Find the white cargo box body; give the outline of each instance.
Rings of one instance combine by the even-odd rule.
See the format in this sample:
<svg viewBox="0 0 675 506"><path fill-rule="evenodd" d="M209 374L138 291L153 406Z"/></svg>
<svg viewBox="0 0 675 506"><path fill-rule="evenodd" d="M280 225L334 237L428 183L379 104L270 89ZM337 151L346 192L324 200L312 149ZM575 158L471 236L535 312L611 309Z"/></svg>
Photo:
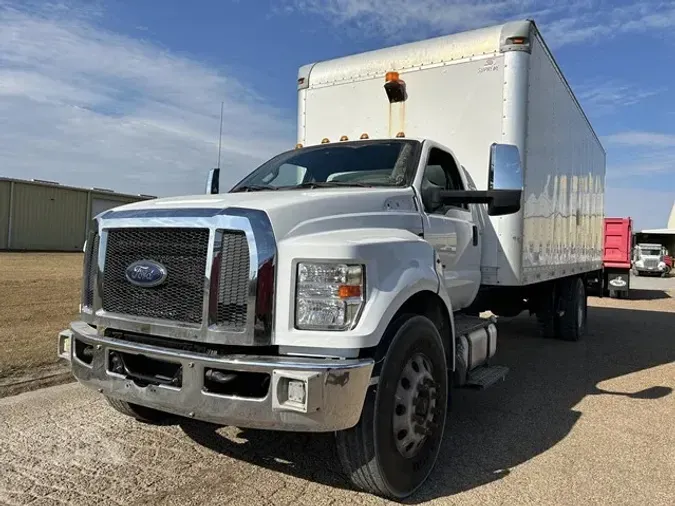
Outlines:
<svg viewBox="0 0 675 506"><path fill-rule="evenodd" d="M523 21L495 26L369 52L305 66L299 70L298 142L307 145L319 144L325 137L336 143L344 135L353 141L366 132L370 138L390 138L403 131L406 137L427 138L441 143L453 152L479 189L487 189L490 145L496 142L514 144L520 148L524 168L523 205L519 214L489 218L482 231L483 250L481 262L483 283L487 285L525 285L601 268L605 170L605 151L533 22ZM395 70L406 83L408 97L405 102L390 104L384 91L385 74Z"/></svg>

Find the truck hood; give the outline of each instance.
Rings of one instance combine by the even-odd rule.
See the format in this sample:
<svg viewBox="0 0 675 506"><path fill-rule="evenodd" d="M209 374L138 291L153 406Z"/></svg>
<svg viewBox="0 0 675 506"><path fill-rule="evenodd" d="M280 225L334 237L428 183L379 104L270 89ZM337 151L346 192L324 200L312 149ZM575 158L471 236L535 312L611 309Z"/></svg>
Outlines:
<svg viewBox="0 0 675 506"><path fill-rule="evenodd" d="M400 220L401 213L409 216L417 211L411 188L350 188L326 188L307 190L289 190L231 193L212 195L200 195L164 198L138 202L117 207L115 211L170 209L225 209L232 207L253 209L265 211L270 218L277 240L301 234L324 232L335 229L370 227L403 228L411 228L408 220L395 222L396 216ZM417 217L421 228L421 217Z"/></svg>

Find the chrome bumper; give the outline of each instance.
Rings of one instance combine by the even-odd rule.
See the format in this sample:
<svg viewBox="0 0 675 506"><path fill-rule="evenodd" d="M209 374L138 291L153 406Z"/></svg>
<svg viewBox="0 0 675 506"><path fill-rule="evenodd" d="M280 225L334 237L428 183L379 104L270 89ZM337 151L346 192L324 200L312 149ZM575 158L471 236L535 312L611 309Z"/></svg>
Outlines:
<svg viewBox="0 0 675 506"><path fill-rule="evenodd" d="M323 432L341 430L353 427L359 420L374 363L372 359L336 360L272 356L230 355L215 358L193 353L122 341L98 335L96 329L83 322L77 321L59 335L58 353L60 357L70 361L73 374L80 383L105 395L181 416L221 424L241 427L292 431ZM179 387L159 384L140 386L134 379L109 371L109 355L111 350L181 365L182 382ZM205 371L210 368L231 371L265 373L270 375L269 389L263 398L227 396L206 391L204 387ZM75 344L88 346L89 364L78 358Z"/></svg>

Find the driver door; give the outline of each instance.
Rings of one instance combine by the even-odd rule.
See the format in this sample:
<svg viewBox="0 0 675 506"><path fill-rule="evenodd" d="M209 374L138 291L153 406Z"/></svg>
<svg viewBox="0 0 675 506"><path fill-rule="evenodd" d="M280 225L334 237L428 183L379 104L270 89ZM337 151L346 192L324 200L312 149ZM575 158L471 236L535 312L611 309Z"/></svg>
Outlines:
<svg viewBox="0 0 675 506"><path fill-rule="evenodd" d="M455 311L465 308L473 301L479 288L481 276L480 268L481 250L481 243L478 229L474 221L470 205L452 206L442 205L434 209L423 209L424 237L436 250L442 262L445 286ZM426 141L415 184L421 192L430 185L439 187L443 190L466 190L466 184L461 175L457 161L451 152L437 144Z"/></svg>

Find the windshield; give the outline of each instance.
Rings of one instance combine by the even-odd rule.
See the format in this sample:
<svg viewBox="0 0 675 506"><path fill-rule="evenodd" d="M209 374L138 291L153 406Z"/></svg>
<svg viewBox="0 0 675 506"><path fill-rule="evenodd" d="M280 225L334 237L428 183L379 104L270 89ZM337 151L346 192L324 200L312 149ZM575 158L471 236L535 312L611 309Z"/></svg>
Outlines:
<svg viewBox="0 0 675 506"><path fill-rule="evenodd" d="M652 248L640 248L640 254L643 256L660 256L661 252L661 250L660 249Z"/></svg>
<svg viewBox="0 0 675 506"><path fill-rule="evenodd" d="M262 165L232 188L231 192L340 186L405 186L411 184L419 156L420 142L408 140L374 140L372 141L344 142L337 144L325 144L290 151L277 156Z"/></svg>

